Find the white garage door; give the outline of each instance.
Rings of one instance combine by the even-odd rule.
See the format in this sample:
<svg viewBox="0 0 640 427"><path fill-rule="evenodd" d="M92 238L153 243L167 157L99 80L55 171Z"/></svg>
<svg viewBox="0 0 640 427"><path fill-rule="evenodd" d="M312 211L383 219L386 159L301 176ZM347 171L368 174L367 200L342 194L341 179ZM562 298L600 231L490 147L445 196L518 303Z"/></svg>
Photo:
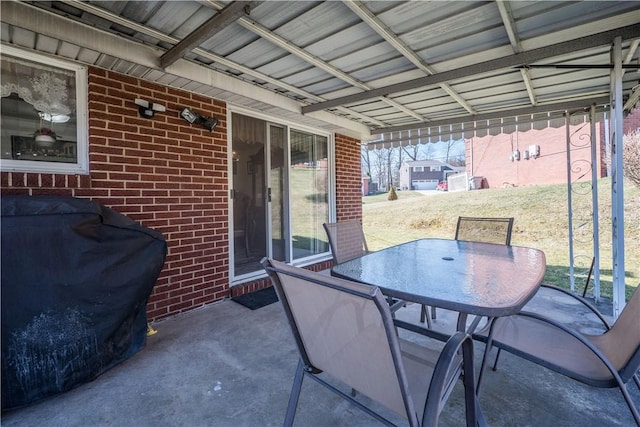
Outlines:
<svg viewBox="0 0 640 427"><path fill-rule="evenodd" d="M436 186L438 182L437 180L416 180L412 181L412 186L414 190L435 190Z"/></svg>

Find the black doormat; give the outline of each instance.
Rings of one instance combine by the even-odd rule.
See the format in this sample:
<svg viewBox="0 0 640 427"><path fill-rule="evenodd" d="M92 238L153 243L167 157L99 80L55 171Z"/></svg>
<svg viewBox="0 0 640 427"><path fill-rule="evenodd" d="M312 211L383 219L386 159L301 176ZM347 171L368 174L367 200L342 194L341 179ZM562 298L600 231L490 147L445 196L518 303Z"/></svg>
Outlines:
<svg viewBox="0 0 640 427"><path fill-rule="evenodd" d="M278 301L278 299L274 288L273 286L232 298L232 300L252 310L255 310Z"/></svg>

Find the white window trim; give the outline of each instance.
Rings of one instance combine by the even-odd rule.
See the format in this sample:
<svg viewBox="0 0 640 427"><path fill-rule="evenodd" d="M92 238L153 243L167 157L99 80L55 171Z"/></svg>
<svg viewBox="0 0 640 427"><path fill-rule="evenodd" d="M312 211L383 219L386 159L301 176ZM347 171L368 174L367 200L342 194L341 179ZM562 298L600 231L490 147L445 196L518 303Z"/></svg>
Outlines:
<svg viewBox="0 0 640 427"><path fill-rule="evenodd" d="M235 113L256 118L279 125L285 126L287 130L286 141L287 139L286 149L290 152L290 140L289 136L292 129L326 137L328 141L329 181L329 221L334 222L337 216L336 183L335 138L335 134L322 129L315 128L248 108L227 103L227 123L231 124L232 114ZM257 271L233 277L233 258L229 264L230 286L232 287L268 276L264 271ZM310 265L332 259L329 249L327 252L293 260L291 265L300 266ZM233 188L232 151L232 126L227 125L227 145L228 179L229 188ZM233 209L230 207L228 216L229 236L233 236ZM287 216L291 218L291 204L287 202ZM291 222L287 224L289 228L288 232L291 236ZM229 245L233 247L234 243L232 237ZM232 206L231 199L228 200Z"/></svg>
<svg viewBox="0 0 640 427"><path fill-rule="evenodd" d="M0 170L4 172L21 172L84 175L89 174L88 125L88 97L87 68L82 65L31 51L19 49L2 43L2 53L10 56L14 56L36 62L42 63L75 72L76 94L76 119L77 163L66 163L5 159L0 159Z"/></svg>

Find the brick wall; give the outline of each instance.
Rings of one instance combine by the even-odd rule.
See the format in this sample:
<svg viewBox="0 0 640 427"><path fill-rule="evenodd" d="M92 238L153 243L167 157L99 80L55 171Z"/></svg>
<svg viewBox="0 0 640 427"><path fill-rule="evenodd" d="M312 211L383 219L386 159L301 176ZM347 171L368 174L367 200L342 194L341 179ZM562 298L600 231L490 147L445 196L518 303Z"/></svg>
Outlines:
<svg viewBox="0 0 640 427"><path fill-rule="evenodd" d="M339 221L354 219L362 220L362 184L361 159L360 148L361 144L359 140L342 135L336 134L335 139L336 175L337 219Z"/></svg>
<svg viewBox="0 0 640 427"><path fill-rule="evenodd" d="M59 194L92 199L112 208L163 234L168 244L168 253L165 265L148 304L148 318L156 318L188 310L225 297L229 295L228 275L226 127L226 104L220 101L96 68L89 68L89 141L90 175L82 176L44 174L2 173L2 194ZM191 126L177 115L183 106L188 106L205 115L218 117L219 123L213 133L198 126ZM168 110L150 119L140 117L134 99L138 97L163 104Z"/></svg>
<svg viewBox="0 0 640 427"><path fill-rule="evenodd" d="M532 129L527 131L510 134L489 135L466 140L466 171L471 176L484 176L483 187L496 188L508 185L523 186L528 185L562 183L567 182L566 131L565 126L560 128ZM589 123L571 126L572 141L571 154L572 161L590 159L589 132ZM523 154L533 144L540 145L540 156L536 159L525 160ZM521 161L511 161L510 156L516 148L520 149ZM598 123L595 135L600 135ZM601 171L601 162L598 158L598 167ZM591 179L590 173L582 179Z"/></svg>
<svg viewBox="0 0 640 427"><path fill-rule="evenodd" d="M624 118L623 125L623 134L626 135L640 129L640 108L636 108L631 114Z"/></svg>
<svg viewBox="0 0 640 427"><path fill-rule="evenodd" d="M226 103L210 98L96 68L89 68L89 141L90 175L39 174L7 172L0 173L0 189L3 194L59 194L92 199L116 210L147 226L163 233L168 245L168 253L165 265L148 303L148 318L155 319L183 312L221 299L254 291L272 285L265 278L229 288L227 140ZM360 186L360 151L359 140L336 135L338 219L362 218ZM179 118L179 112L185 105L204 115L217 117L219 122L213 133ZM141 98L165 105L167 110L150 119L140 117L134 98ZM317 271L330 267L331 263L327 261L307 267Z"/></svg>

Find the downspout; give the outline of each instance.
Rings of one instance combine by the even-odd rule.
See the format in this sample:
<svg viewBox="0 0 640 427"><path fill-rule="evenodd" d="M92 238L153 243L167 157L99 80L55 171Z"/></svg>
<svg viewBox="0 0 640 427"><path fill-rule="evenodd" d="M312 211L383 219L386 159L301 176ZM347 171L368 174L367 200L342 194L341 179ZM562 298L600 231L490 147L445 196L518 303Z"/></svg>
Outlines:
<svg viewBox="0 0 640 427"><path fill-rule="evenodd" d="M469 141L470 153L469 158L470 156L470 168L471 176L474 176L475 174L474 169L474 165L473 161L474 157L473 155L474 153L473 140L473 136L472 136Z"/></svg>

